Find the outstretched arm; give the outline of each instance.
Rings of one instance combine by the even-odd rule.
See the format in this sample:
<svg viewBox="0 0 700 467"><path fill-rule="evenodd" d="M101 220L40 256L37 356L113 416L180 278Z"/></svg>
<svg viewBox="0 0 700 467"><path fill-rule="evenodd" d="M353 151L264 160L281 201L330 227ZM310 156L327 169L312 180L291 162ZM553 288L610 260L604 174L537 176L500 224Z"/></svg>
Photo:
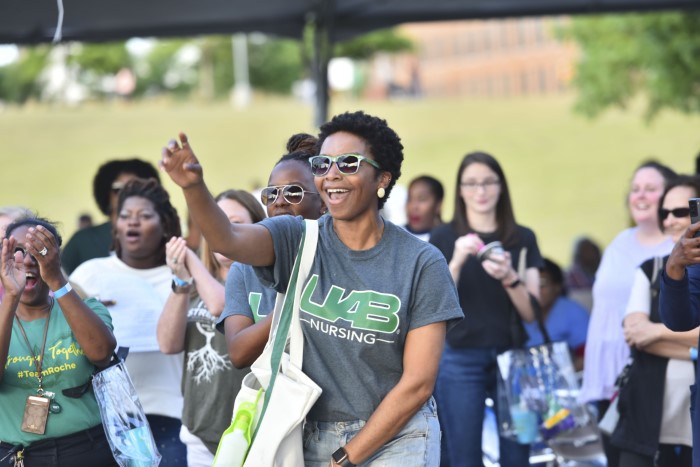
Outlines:
<svg viewBox="0 0 700 467"><path fill-rule="evenodd" d="M216 203L204 182L202 167L195 155L184 133L179 133L179 143L173 139L162 151L162 158L159 165L183 191L192 219L201 230L204 237L209 243L211 248L235 261L256 266L268 266L274 263L274 253L271 235L267 229L260 225L240 224L232 224Z"/></svg>

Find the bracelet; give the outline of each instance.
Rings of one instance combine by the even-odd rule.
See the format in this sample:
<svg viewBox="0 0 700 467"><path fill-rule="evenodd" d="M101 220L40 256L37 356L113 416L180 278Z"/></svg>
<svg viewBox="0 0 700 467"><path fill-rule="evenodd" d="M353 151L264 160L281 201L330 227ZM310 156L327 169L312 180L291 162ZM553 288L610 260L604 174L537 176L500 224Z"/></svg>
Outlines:
<svg viewBox="0 0 700 467"><path fill-rule="evenodd" d="M184 280L175 275L173 275L172 279L176 286L181 287L187 286L193 284L193 280L192 276L189 280Z"/></svg>
<svg viewBox="0 0 700 467"><path fill-rule="evenodd" d="M515 288L521 284L521 281L519 277L515 277L517 278L511 282L507 284L503 284L504 287L513 289L514 288Z"/></svg>
<svg viewBox="0 0 700 467"><path fill-rule="evenodd" d="M696 347L690 347L689 350L690 358L692 361L696 361L698 357L698 348Z"/></svg>
<svg viewBox="0 0 700 467"><path fill-rule="evenodd" d="M56 299L58 299L62 297L74 289L72 287L68 281L64 286L53 292L55 300Z"/></svg>
<svg viewBox="0 0 700 467"><path fill-rule="evenodd" d="M174 293L179 294L188 294L190 293L192 284L191 283L187 283L184 285L177 285L176 281L174 279L171 283L171 288Z"/></svg>

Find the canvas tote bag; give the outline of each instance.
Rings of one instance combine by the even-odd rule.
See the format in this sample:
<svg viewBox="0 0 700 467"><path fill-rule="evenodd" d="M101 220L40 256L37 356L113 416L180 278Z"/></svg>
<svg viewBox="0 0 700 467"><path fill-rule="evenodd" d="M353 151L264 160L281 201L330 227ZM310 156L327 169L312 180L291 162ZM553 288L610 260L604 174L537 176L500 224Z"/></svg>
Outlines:
<svg viewBox="0 0 700 467"><path fill-rule="evenodd" d="M286 295L278 294L268 341L261 355L251 366L251 372L244 379L234 405L234 420L243 403L245 411L253 403L256 407L254 419L246 435L251 444L243 466L248 467L278 467L303 466L302 424L307 414L322 392L321 388L302 371L304 337L299 316L300 297L315 255L318 238L318 221L305 220L305 228L288 286ZM227 466L226 460L217 458L214 466Z"/></svg>

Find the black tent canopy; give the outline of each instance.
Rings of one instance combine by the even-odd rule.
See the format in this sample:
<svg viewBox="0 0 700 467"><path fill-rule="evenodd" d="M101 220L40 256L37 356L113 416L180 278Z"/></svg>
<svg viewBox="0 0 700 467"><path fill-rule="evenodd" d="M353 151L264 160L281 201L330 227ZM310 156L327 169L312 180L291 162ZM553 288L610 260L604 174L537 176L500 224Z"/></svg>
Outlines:
<svg viewBox="0 0 700 467"><path fill-rule="evenodd" d="M307 25L311 25L315 32L315 50L314 71L318 89L325 90L327 65L330 58L331 44L372 30L409 22L416 22L522 16L529 16L700 8L700 0L118 0L0 0L0 43L32 44L52 41L59 23L59 12L63 11L62 40L101 41L124 39L132 37L160 37L243 32L259 32L293 38L301 38ZM327 92L318 92L316 123L326 120Z"/></svg>

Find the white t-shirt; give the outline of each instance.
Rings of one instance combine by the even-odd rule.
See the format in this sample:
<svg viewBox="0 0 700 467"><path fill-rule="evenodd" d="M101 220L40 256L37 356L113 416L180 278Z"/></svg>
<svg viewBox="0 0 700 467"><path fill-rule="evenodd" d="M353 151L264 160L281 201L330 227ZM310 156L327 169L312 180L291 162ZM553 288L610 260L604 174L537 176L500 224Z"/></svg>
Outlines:
<svg viewBox="0 0 700 467"><path fill-rule="evenodd" d="M605 400L611 399L616 390L615 381L629 359L629 349L624 339L621 323L625 312L636 268L647 259L656 256L663 256L669 254L674 244L669 237L655 246L641 245L636 236L638 227L623 230L604 251L593 288L593 307L588 329L585 353L583 382L579 398L583 402Z"/></svg>
<svg viewBox="0 0 700 467"><path fill-rule="evenodd" d="M671 358L668 362L665 381L660 438L660 443L667 444L692 446L692 435L690 413L690 392L689 388L695 381L695 376L693 364L690 360L680 360ZM650 315L651 297L650 282L643 270L639 267L635 273L633 285L625 315L638 312Z"/></svg>
<svg viewBox="0 0 700 467"><path fill-rule="evenodd" d="M117 345L131 348L125 364L137 391L141 403L146 414L161 415L180 419L182 412L183 402L180 388L183 368L183 354L165 355L159 351L156 333L157 323L171 289L172 274L167 265L149 269L136 269L127 265L114 255L109 257L93 259L81 264L70 276L70 281L79 287L90 297L98 297L102 300L112 300L116 303L108 308L112 317Z"/></svg>

